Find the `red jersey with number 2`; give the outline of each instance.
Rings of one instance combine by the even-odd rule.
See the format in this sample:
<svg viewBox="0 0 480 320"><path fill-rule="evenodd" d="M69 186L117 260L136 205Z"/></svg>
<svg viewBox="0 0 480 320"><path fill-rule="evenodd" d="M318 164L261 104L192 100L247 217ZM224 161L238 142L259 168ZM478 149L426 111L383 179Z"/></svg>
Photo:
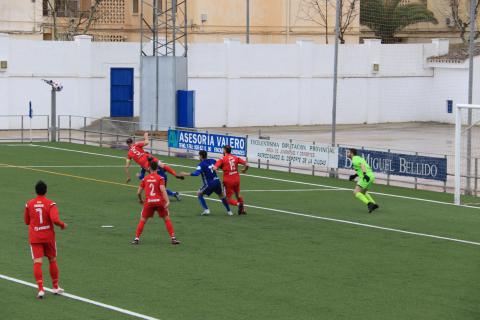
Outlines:
<svg viewBox="0 0 480 320"><path fill-rule="evenodd" d="M238 170L238 165L240 164L245 165L246 161L236 156L229 154L216 161L215 165L217 168L221 168L223 172L223 180L232 181L239 180L240 176Z"/></svg>
<svg viewBox="0 0 480 320"><path fill-rule="evenodd" d="M25 224L29 225L29 240L31 244L40 243L55 242L55 233L53 223L63 228L65 224L60 220L56 203L44 196L37 196L37 197L27 202L25 209L24 216Z"/></svg>
<svg viewBox="0 0 480 320"><path fill-rule="evenodd" d="M143 146L144 148L144 144L143 142L139 142L130 146L127 157L129 158L127 159L132 159L144 169L148 169L149 166L148 161L148 153L144 151Z"/></svg>
<svg viewBox="0 0 480 320"><path fill-rule="evenodd" d="M163 198L163 194L159 186L165 185L165 181L161 176L156 173L151 173L144 178L140 184L140 187L145 190L146 198L145 203L144 201L144 206L148 207L159 206L163 206L167 200Z"/></svg>

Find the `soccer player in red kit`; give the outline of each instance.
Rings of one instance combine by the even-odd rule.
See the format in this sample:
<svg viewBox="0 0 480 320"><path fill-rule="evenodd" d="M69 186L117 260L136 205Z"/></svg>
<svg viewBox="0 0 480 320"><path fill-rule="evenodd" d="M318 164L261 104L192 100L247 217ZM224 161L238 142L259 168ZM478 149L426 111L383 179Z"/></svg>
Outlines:
<svg viewBox="0 0 480 320"><path fill-rule="evenodd" d="M177 240L174 233L174 229L169 216L169 200L164 183L164 179L159 175L157 174L158 162L151 161L149 170L150 174L145 177L140 184L137 193L139 201L143 206L141 217L136 230L136 234L132 244L139 244L139 240L144 228L146 221L154 216L155 210L164 221L166 228L170 236L172 245L180 244L180 241ZM143 190L145 190L146 196L144 201L142 197Z"/></svg>
<svg viewBox="0 0 480 320"><path fill-rule="evenodd" d="M159 167L158 172L165 180L165 187L166 185L166 172L170 173L178 179L184 179L184 177L180 176L169 166L163 163L152 155L143 150L145 146L149 145L148 133L146 131L144 134L144 141L142 142L133 143L133 139L128 138L126 142L129 148L125 168L126 178L126 183L129 183L131 180L129 172L129 169L132 159L141 166L142 170L140 176L139 174L139 179L143 179L145 173L149 168L149 164L152 159L157 163ZM175 192L167 189L167 195L175 197L179 201L181 200L179 192Z"/></svg>
<svg viewBox="0 0 480 320"><path fill-rule="evenodd" d="M55 202L45 197L47 190L47 185L42 181L38 181L35 187L37 197L28 201L25 208L24 215L25 224L29 226L29 239L34 267L34 274L38 287L38 291L37 298L42 299L45 294L43 285L42 264L42 259L45 255L49 260L49 269L53 285L53 294L61 294L64 290L58 286L59 274L56 258L57 254L55 237L54 224L64 230L68 225L60 220L58 210Z"/></svg>
<svg viewBox="0 0 480 320"><path fill-rule="evenodd" d="M228 145L223 147L223 151L224 157L218 160L214 165L213 170L217 170L221 168L223 172L223 182L229 204L236 206L238 205L238 215L246 214L244 206L244 200L240 193L240 176L238 170L238 165L240 164L244 166L241 172L244 173L248 170L249 166L246 161L238 157L231 154L231 146ZM237 200L231 199L234 193Z"/></svg>

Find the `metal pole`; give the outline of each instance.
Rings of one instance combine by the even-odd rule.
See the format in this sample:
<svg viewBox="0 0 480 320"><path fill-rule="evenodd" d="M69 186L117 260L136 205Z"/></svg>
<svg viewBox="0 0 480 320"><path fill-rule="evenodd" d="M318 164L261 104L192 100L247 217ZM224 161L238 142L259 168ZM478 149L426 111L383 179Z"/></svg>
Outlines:
<svg viewBox="0 0 480 320"><path fill-rule="evenodd" d="M56 92L54 88L52 86L51 95L51 137L51 142L56 142Z"/></svg>
<svg viewBox="0 0 480 320"><path fill-rule="evenodd" d="M176 27L177 29L176 22L177 3L177 1L175 0L171 0L172 2L172 23L173 27L172 29L173 47L173 57L177 56L176 55Z"/></svg>
<svg viewBox="0 0 480 320"><path fill-rule="evenodd" d="M72 141L72 137L71 135L72 131L71 120L71 115L69 115L69 143L73 142Z"/></svg>
<svg viewBox="0 0 480 320"><path fill-rule="evenodd" d="M86 125L86 118L84 115L84 128L83 126L84 134L84 144L86 144L86 135L87 131L85 130L87 130Z"/></svg>
<svg viewBox="0 0 480 320"><path fill-rule="evenodd" d="M250 42L250 0L246 0L246 43L249 44Z"/></svg>
<svg viewBox="0 0 480 320"><path fill-rule="evenodd" d="M24 117L22 114L21 119L21 141L23 144L24 140Z"/></svg>
<svg viewBox="0 0 480 320"><path fill-rule="evenodd" d="M461 181L461 119L462 121L461 114L461 109L457 105L455 115L456 119L455 126L455 173L454 171L455 177L455 183L454 202L456 205L460 205Z"/></svg>
<svg viewBox="0 0 480 320"><path fill-rule="evenodd" d="M336 141L336 117L337 97L337 93L338 71L338 57L339 41L340 29L341 7L341 0L336 0L336 31L334 53L334 66L333 89L333 94L332 117L332 130L331 145L335 147Z"/></svg>
<svg viewBox="0 0 480 320"><path fill-rule="evenodd" d="M336 143L336 119L337 97L337 93L338 71L338 56L339 42L340 30L341 8L341 0L336 0L336 19L335 36L334 59L334 64L333 87L333 96L332 113L332 117L331 132L332 130L331 143L332 147L334 147ZM335 175L334 170L330 170L330 176L332 177Z"/></svg>
<svg viewBox="0 0 480 320"><path fill-rule="evenodd" d="M58 135L58 139L57 139L60 143L61 139L61 120L60 116L58 116L58 120L57 122L59 130L57 131Z"/></svg>
<svg viewBox="0 0 480 320"><path fill-rule="evenodd" d="M477 195L478 191L478 158L475 158L475 174L474 181L475 179L474 185L475 195Z"/></svg>
<svg viewBox="0 0 480 320"><path fill-rule="evenodd" d="M153 0L153 51L152 53L155 58L155 69L156 67L155 76L155 119L156 129L158 132L159 112L159 94L158 90L159 78L159 64L156 47L158 46L158 4L157 0Z"/></svg>
<svg viewBox="0 0 480 320"><path fill-rule="evenodd" d="M476 5L478 0L470 0L470 23L469 46L469 74L468 103L472 105L473 99L473 83L474 61L475 38L476 20ZM467 143L467 151L466 149L467 157L467 180L465 192L467 195L471 195L471 169L472 151L471 147L472 139L472 133L471 129L472 123L472 110L470 107L468 110L468 120Z"/></svg>

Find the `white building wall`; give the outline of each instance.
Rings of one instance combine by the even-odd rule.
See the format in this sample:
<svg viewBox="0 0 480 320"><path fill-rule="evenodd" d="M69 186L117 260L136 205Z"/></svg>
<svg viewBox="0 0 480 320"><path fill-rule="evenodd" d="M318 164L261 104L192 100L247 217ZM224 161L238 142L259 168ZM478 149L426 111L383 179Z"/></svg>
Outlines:
<svg viewBox="0 0 480 320"><path fill-rule="evenodd" d="M189 53L189 88L196 91L196 127L295 125L331 124L333 81L333 45L317 45L307 40L291 45L246 45L228 39L224 44L192 44ZM337 123L344 124L415 121L434 121L453 122L453 116L446 113L446 99L453 99L456 104L466 102L468 71L464 65L437 64L427 63L427 56L446 54L448 47L444 41L435 40L430 44L383 45L377 40L368 40L363 45L348 44L340 46L337 116ZM50 110L50 88L40 80L46 78L61 82L65 89L57 95L57 114L97 117L110 116L110 67L133 67L135 71L134 115L139 115L139 43L95 43L87 36L79 36L72 42L17 40L0 34L0 60L8 60L8 69L0 72L0 115L27 114L29 100L33 103L35 114L48 114ZM0 120L1 128L7 127L6 120ZM373 64L379 64L379 72L373 71ZM475 76L480 79L480 70Z"/></svg>

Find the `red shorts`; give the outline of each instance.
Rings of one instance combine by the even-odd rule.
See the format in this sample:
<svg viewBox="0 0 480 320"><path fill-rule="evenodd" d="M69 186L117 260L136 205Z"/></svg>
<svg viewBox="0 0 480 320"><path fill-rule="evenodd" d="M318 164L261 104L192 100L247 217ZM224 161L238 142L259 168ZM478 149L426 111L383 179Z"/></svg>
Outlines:
<svg viewBox="0 0 480 320"><path fill-rule="evenodd" d="M43 258L41 257L45 256L49 258L53 258L57 256L56 242L52 241L53 242L41 243L36 243L30 244L32 259Z"/></svg>
<svg viewBox="0 0 480 320"><path fill-rule="evenodd" d="M169 213L168 209L164 208L164 206L144 206L144 207L141 213L141 216L146 219L154 216L154 213L156 210L159 216L160 217L165 217L169 215Z"/></svg>
<svg viewBox="0 0 480 320"><path fill-rule="evenodd" d="M236 180L224 180L223 182L225 190L226 196L227 198L231 198L233 194L239 194L240 192L240 180L238 179L234 179Z"/></svg>

